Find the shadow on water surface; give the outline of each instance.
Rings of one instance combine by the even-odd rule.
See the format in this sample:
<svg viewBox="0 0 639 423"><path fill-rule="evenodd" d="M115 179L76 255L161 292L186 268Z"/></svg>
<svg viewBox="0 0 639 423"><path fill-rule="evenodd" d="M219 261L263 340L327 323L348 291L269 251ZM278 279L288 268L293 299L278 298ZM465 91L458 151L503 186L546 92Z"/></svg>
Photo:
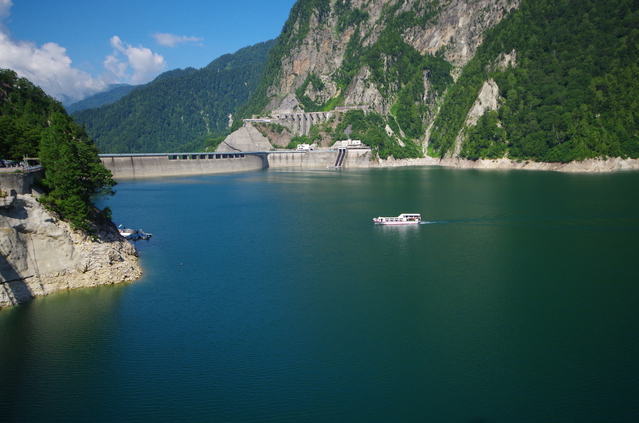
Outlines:
<svg viewBox="0 0 639 423"><path fill-rule="evenodd" d="M62 292L38 298L25 304L21 304L0 311L0 405L3 422L36 421L61 421L68 420L67 402L84 395L104 395L102 382L106 377L99 367L91 365L93 358L107 350L113 334L111 325L117 312L122 295L126 290L126 285L108 285ZM96 409L77 407L73 421L109 421L96 415ZM34 399L36 405L50 401L62 404L59 408L43 410L36 407L24 407L24 401L26 397ZM87 370L92 377L83 377L81 369Z"/></svg>
<svg viewBox="0 0 639 423"><path fill-rule="evenodd" d="M25 382L28 378L25 369L28 365L31 347L29 342L20 342L29 336L29 304L13 307L9 310L0 310L0 312L10 313L10 317L0 325L0 407L3 411L3 422L20 421L20 399L23 394ZM3 283L1 289L7 289L8 283Z"/></svg>

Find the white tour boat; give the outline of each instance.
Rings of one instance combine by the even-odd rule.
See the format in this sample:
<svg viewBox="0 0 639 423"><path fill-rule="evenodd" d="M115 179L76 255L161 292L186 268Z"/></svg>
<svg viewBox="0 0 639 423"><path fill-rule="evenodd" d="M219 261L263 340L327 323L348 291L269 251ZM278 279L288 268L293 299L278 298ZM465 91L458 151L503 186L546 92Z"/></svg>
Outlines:
<svg viewBox="0 0 639 423"><path fill-rule="evenodd" d="M403 213L396 217L378 217L373 219L374 223L384 225L398 225L419 224L421 220L421 215L416 213Z"/></svg>

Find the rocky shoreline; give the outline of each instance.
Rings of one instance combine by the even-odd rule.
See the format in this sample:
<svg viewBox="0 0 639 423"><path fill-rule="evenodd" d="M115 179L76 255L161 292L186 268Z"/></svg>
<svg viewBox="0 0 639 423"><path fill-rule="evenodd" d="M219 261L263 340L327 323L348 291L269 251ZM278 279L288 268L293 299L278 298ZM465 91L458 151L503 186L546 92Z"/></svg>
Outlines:
<svg viewBox="0 0 639 423"><path fill-rule="evenodd" d="M95 239L80 232L72 230L69 224L48 211L31 194L16 195L0 207L0 308L25 302L37 297L65 290L134 281L140 277L142 272L138 262L138 253L134 246L122 237L113 223L105 224L94 228L96 232Z"/></svg>
<svg viewBox="0 0 639 423"><path fill-rule="evenodd" d="M620 158L592 159L567 163L556 163L525 161L515 161L504 158L495 160L486 160L482 159L474 161L455 158L449 158L441 159L429 157L415 159L401 159L397 160L393 159L384 160L380 159L371 163L371 167L378 167L382 168L408 166L436 166L451 167L469 169L513 169L553 171L577 173L583 172L586 173L602 173L633 170L639 170L639 159L624 159Z"/></svg>

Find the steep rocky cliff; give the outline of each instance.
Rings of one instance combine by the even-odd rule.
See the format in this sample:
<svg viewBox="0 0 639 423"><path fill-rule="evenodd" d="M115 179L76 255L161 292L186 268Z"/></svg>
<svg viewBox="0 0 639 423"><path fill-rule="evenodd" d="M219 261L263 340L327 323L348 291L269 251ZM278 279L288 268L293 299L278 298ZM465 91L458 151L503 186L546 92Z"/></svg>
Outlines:
<svg viewBox="0 0 639 423"><path fill-rule="evenodd" d="M362 83L370 78L369 66L362 66L351 81L344 88L339 85L340 70L350 55L356 55L379 42L381 34L386 30L397 30L405 42L421 54L439 55L456 67L462 67L472 58L474 53L483 40L485 30L497 24L505 14L519 5L519 0L481 0L477 1L457 0L333 0L311 2L302 0L295 7L279 42L291 47L281 56L281 68L277 76L270 82L269 93L270 101L265 110L279 109L286 98L300 88L311 74L317 75L322 82L322 87L307 86L305 92L312 100L324 102L342 94L345 105L364 103L374 105L379 112L388 112L393 102L393 98L383 100L380 92L387 90L371 84ZM385 52L386 58L391 61L390 55ZM349 48L358 52L349 52Z"/></svg>
<svg viewBox="0 0 639 423"><path fill-rule="evenodd" d="M263 79L252 104L252 114L277 116L288 113L311 112L356 108L367 113L372 112L382 117L384 132L372 131L372 125L362 126L351 135L366 140L380 157L419 157L426 151L429 127L436 117L444 95L482 43L486 30L493 27L519 5L519 0L362 0L300 0L294 6L268 62ZM334 132L343 118L337 113L334 120L312 133L302 132L314 142L319 143L328 138L337 139L351 136L348 132Z"/></svg>
<svg viewBox="0 0 639 423"><path fill-rule="evenodd" d="M639 158L639 107L635 99L639 93L639 33L636 28L639 11L634 0L588 0L583 2L536 0L299 0L294 6L266 66L264 76L244 116L339 111L340 106L353 116L353 107L382 119L335 115L333 122L302 134L314 142L328 138L360 137L381 158L415 158L425 154L438 158L501 159L565 162L604 157ZM350 132L340 131L341 122Z"/></svg>
<svg viewBox="0 0 639 423"><path fill-rule="evenodd" d="M456 68L464 66L471 58L482 41L486 30L499 22L504 15L518 6L520 0L484 0L471 2L463 0L342 0L306 1L302 0L295 5L279 39L275 54L277 65L270 63L272 69L265 76L268 101L263 110L305 111L335 105L366 105L382 115L392 115L400 121L403 111L397 104L407 84L419 84L423 86L409 88L419 96L410 100L429 103L418 113L426 126L433 119L435 104L446 88L440 84L436 88L432 81L456 74ZM431 56L432 67L413 54ZM403 64L403 59L411 55L412 64ZM454 66L442 66L435 57ZM417 81L410 75L402 74L418 72ZM406 44L399 46L395 35ZM448 75L436 75L443 72Z"/></svg>
<svg viewBox="0 0 639 423"><path fill-rule="evenodd" d="M7 198L0 206L0 308L24 302L34 297L48 294L63 290L132 281L136 280L141 274L141 270L137 263L137 252L131 243L122 238L112 223L96 227L96 239L71 229L70 225L49 212L30 193Z"/></svg>

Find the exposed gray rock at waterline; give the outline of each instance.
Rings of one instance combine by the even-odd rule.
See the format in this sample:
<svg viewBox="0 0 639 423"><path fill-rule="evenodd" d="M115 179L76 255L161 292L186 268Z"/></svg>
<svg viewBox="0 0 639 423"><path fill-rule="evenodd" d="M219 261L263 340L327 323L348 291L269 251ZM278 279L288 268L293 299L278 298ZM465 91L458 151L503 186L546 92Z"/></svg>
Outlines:
<svg viewBox="0 0 639 423"><path fill-rule="evenodd" d="M60 220L53 214L48 211L30 194L16 196L9 206L0 207L0 308L24 302L36 297L64 290L133 281L140 277L141 270L137 262L137 252L132 244L121 237L114 225L105 225L97 229L97 240L77 231L71 229L69 224Z"/></svg>

